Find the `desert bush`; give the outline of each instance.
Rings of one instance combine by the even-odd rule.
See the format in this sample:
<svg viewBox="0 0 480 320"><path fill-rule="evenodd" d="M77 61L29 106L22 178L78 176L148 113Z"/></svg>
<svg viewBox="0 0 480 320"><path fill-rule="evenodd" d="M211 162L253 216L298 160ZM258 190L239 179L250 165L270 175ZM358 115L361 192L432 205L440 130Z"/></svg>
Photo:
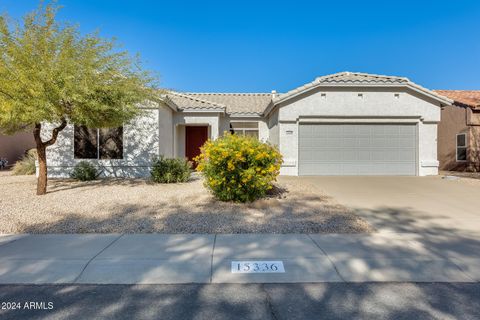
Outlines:
<svg viewBox="0 0 480 320"><path fill-rule="evenodd" d="M15 163L12 169L12 174L15 175L34 175L36 172L36 164L37 154L35 149L31 149L26 152L26 154L20 160Z"/></svg>
<svg viewBox="0 0 480 320"><path fill-rule="evenodd" d="M248 202L265 196L268 190L272 189L272 184L278 175L282 161L281 155L277 148L267 143L264 143L253 137L242 136L227 133L222 137L213 141L207 141L201 149L201 153L195 160L198 162L197 171L202 172L205 177L205 184L219 200L225 201Z"/></svg>
<svg viewBox="0 0 480 320"><path fill-rule="evenodd" d="M188 182L192 169L190 164L187 160L178 158L166 158L162 157L153 159L153 164L151 172L151 178L153 182L160 183L173 183Z"/></svg>
<svg viewBox="0 0 480 320"><path fill-rule="evenodd" d="M82 181L89 181L97 179L99 175L98 171L94 165L86 161L81 161L77 164L76 164L71 174L70 173L71 178Z"/></svg>

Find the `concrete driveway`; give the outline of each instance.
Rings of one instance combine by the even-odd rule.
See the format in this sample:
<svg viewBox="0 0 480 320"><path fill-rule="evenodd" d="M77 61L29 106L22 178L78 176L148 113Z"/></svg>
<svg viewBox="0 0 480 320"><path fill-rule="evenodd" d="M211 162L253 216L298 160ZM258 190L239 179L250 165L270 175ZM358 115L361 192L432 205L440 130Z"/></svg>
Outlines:
<svg viewBox="0 0 480 320"><path fill-rule="evenodd" d="M456 264L460 269L471 274L480 275L480 180L469 179L449 180L436 177L301 177L305 182L309 182L351 209L368 221L377 229L378 233L371 235L373 239L379 235L386 237L391 245L384 246L385 252L389 252L394 256L399 256L399 250L392 247L392 240L396 238L402 241L415 241L413 247L423 254L430 256L441 257Z"/></svg>
<svg viewBox="0 0 480 320"><path fill-rule="evenodd" d="M378 231L418 233L455 233L478 234L480 230L480 180L467 179L453 180L447 180L437 176L433 177L385 177L303 177L299 178L311 183L333 197L340 203L352 208L358 214L369 221Z"/></svg>

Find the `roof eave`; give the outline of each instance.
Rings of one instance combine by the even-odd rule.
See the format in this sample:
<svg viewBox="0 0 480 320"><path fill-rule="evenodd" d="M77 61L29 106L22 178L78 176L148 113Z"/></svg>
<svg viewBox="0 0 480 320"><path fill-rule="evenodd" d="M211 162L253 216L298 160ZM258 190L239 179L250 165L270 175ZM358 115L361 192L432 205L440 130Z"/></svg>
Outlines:
<svg viewBox="0 0 480 320"><path fill-rule="evenodd" d="M161 101L168 107L172 109L172 110L177 112L179 110L178 106L165 95L161 97Z"/></svg>

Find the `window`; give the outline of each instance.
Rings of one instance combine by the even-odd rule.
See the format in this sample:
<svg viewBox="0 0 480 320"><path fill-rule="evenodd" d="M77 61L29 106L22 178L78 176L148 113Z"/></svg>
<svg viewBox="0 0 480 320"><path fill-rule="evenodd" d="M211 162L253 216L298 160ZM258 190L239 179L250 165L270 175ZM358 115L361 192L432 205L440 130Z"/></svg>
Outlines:
<svg viewBox="0 0 480 320"><path fill-rule="evenodd" d="M467 150L466 141L467 141L465 132L462 134L457 134L456 137L456 161L466 161L467 159Z"/></svg>
<svg viewBox="0 0 480 320"><path fill-rule="evenodd" d="M83 126L74 126L74 157L77 159L123 159L123 127L94 129Z"/></svg>
<svg viewBox="0 0 480 320"><path fill-rule="evenodd" d="M246 136L250 136L254 137L258 139L259 137L259 131L258 122L231 122L230 125L230 132L234 134L237 134Z"/></svg>

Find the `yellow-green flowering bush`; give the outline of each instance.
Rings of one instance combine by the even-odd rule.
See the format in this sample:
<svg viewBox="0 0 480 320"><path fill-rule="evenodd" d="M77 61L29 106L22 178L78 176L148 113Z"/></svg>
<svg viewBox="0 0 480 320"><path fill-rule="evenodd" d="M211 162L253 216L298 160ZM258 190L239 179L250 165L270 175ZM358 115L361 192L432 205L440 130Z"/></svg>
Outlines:
<svg viewBox="0 0 480 320"><path fill-rule="evenodd" d="M246 137L227 133L222 137L214 141L208 140L201 149L201 153L195 160L198 164L196 170L203 173L205 177L205 184L219 200L228 201L246 202L255 200L264 196L268 190L272 188L272 184L278 175L282 161L282 157L277 148L252 137Z"/></svg>

